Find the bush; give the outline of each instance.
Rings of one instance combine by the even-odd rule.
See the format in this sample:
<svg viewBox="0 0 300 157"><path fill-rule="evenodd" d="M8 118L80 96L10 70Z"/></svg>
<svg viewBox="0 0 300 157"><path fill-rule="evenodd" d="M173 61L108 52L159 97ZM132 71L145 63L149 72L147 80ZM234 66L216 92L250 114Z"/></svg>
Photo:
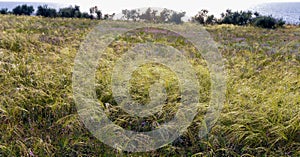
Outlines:
<svg viewBox="0 0 300 157"><path fill-rule="evenodd" d="M86 12L84 12L81 14L81 18L94 18Z"/></svg>
<svg viewBox="0 0 300 157"><path fill-rule="evenodd" d="M199 13L195 15L192 19L193 22L198 22L200 24L207 25L211 25L216 24L218 20L216 19L214 15L208 15L208 10L204 9L202 9L202 10L198 12Z"/></svg>
<svg viewBox="0 0 300 157"><path fill-rule="evenodd" d="M149 22L158 22L159 20L157 15L158 11L159 10L153 10L155 9L148 8L145 12L140 15L139 14L139 19Z"/></svg>
<svg viewBox="0 0 300 157"><path fill-rule="evenodd" d="M124 9L126 10L122 10L123 18L124 18L129 21L129 20L136 21L138 20L136 19L138 19L140 15L139 14L139 10L134 10L136 9L130 10Z"/></svg>
<svg viewBox="0 0 300 157"><path fill-rule="evenodd" d="M279 27L283 27L285 24L286 23L283 19L279 19L277 22L277 26Z"/></svg>
<svg viewBox="0 0 300 157"><path fill-rule="evenodd" d="M52 8L48 8L48 6L46 5L42 6L38 6L38 9L36 15L39 16L48 17L53 17L51 18L56 17L57 17L57 12L56 10Z"/></svg>
<svg viewBox="0 0 300 157"><path fill-rule="evenodd" d="M233 12L232 11L228 9L227 11L226 9L226 13L222 13L221 16L222 16L221 23L223 24L227 24L242 25L246 25L250 23L251 23L252 19L252 17L253 13L250 11L246 11L248 12L243 11L237 12L239 11Z"/></svg>
<svg viewBox="0 0 300 157"><path fill-rule="evenodd" d="M209 17L208 15L205 23L208 24L212 25L216 23L217 20L216 19L214 16L215 15L209 15Z"/></svg>
<svg viewBox="0 0 300 157"><path fill-rule="evenodd" d="M185 16L186 12L180 12L176 13L178 12L173 12L173 13L170 18L170 22L172 23L179 24L183 23L182 18L183 17Z"/></svg>
<svg viewBox="0 0 300 157"><path fill-rule="evenodd" d="M8 14L8 9L7 8L4 8L0 9L0 14Z"/></svg>
<svg viewBox="0 0 300 157"><path fill-rule="evenodd" d="M253 24L255 26L263 28L267 28L272 29L276 28L276 23L277 25L276 19L270 16L262 16L255 18Z"/></svg>
<svg viewBox="0 0 300 157"><path fill-rule="evenodd" d="M25 4L21 6L20 5L16 7L12 10L12 13L16 15L31 15L34 11L34 10L33 6L28 6Z"/></svg>
<svg viewBox="0 0 300 157"><path fill-rule="evenodd" d="M97 12L96 10L97 18L97 19L101 20L102 18L102 13L99 9Z"/></svg>
<svg viewBox="0 0 300 157"><path fill-rule="evenodd" d="M198 13L198 14L193 17L193 21L195 21L201 24L206 24L205 18L207 17L208 10L204 9L203 9L199 12Z"/></svg>
<svg viewBox="0 0 300 157"><path fill-rule="evenodd" d="M58 15L61 17L70 18L79 18L81 17L81 13L79 7L80 6L76 6L74 7L71 6L66 8L61 8L59 11Z"/></svg>
<svg viewBox="0 0 300 157"><path fill-rule="evenodd" d="M271 16L260 16L256 18L253 21L253 25L259 27L263 28L274 29L278 27L283 27L285 23L286 22L282 19L276 20L278 19L276 19Z"/></svg>

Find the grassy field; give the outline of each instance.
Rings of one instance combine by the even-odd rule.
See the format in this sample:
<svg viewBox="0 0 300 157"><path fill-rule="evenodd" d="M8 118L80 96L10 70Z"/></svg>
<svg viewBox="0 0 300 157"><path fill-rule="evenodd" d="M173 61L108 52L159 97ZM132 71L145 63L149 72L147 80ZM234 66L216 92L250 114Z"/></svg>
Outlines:
<svg viewBox="0 0 300 157"><path fill-rule="evenodd" d="M206 26L207 30L218 44L219 50L223 56L228 76L227 81L226 100L219 120L206 137L199 139L197 135L197 130L201 124L201 113L196 117L186 133L172 143L155 151L143 153L128 153L113 149L97 140L84 126L78 117L72 90L72 73L75 57L81 43L87 35L100 21L84 19L51 19L36 17L10 16L0 15L0 133L0 156L121 156L125 155L132 156L272 156L300 156L300 26L293 26L272 30L250 27L243 27L227 25ZM97 81L97 96L102 104L111 104L108 115L117 124L132 130L145 131L149 130L153 126L140 126L140 119L133 118L120 111L113 100L110 85L111 64L131 45L127 43L144 41L146 37L134 37L129 38L121 37L119 42L112 43L108 49L106 57L100 62L96 77ZM132 86L130 91L134 98L141 102L149 102L149 85L154 83L160 73L167 73L165 81L169 90L168 100L173 104L179 99L177 81L170 70L163 67L151 65L146 65L134 73L134 78L131 82ZM210 82L205 79L209 76L205 63L201 59L193 61L200 78L199 83L204 86L202 98L204 104L208 102L207 91ZM162 114L151 121L167 121L176 111L173 106L167 105L165 111L170 114ZM179 49L190 48L179 39L169 44ZM168 43L162 38L158 38L161 43ZM130 121L137 125L128 125Z"/></svg>

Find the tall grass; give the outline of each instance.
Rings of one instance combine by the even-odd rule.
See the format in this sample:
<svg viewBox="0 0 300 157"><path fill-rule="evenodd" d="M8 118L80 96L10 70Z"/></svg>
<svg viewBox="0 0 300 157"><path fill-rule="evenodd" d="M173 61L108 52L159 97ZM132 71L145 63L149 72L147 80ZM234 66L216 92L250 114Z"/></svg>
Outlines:
<svg viewBox="0 0 300 157"><path fill-rule="evenodd" d="M202 118L202 112L197 116L188 130L182 136L172 143L155 151L143 153L128 153L113 149L97 140L84 126L77 115L75 104L73 98L71 77L74 59L80 44L91 29L98 24L98 21L79 19L49 19L45 18L1 15L0 32L0 139L0 156L113 156L117 155L138 156L235 156L300 156L300 59L299 55L300 45L300 28L295 26L270 30L251 27L241 27L229 25L208 26L207 29L219 44L219 49L223 56L228 74L226 97L226 101L219 120L208 135L201 140L197 137ZM109 88L110 84L111 62L100 62L97 74L97 95L102 104L111 104L107 114L118 124L127 129L145 131L156 125L141 125L142 120L131 118L120 110L114 103L111 92ZM132 84L131 93L135 99L141 102L147 102L149 97L148 88L162 71L170 74L170 78L165 78L166 86L171 91L168 96L170 102L176 102L179 98L179 93L175 92L178 88L175 77L169 69L152 65L146 65L136 72ZM118 52L123 52L131 45L125 44L135 41L139 42L140 38L132 39L124 37L118 42L112 43L107 51L107 59L118 59ZM199 59L196 68L203 79L204 92L209 86L205 80L209 75L204 64ZM167 106L165 112L161 115L148 120L154 120L166 121L177 110ZM181 41L173 42L173 46L180 48L184 47ZM162 38L158 40L164 44L168 41ZM136 125L128 125L130 121L137 122ZM204 93L203 98L208 95Z"/></svg>

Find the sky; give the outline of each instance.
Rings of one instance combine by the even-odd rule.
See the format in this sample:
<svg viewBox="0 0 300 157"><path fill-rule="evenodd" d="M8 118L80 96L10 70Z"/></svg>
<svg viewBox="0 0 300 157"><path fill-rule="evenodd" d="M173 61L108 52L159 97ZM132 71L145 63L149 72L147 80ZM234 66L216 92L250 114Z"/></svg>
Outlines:
<svg viewBox="0 0 300 157"><path fill-rule="evenodd" d="M133 9L149 7L153 7L166 8L171 9L177 11L186 11L188 16L192 16L202 9L208 9L210 14L218 15L223 12L229 8L233 10L244 10L249 8L258 4L272 2L300 2L300 0L173 0L175 1L167 0L62 0L64 1L58 0L47 0L43 1L39 0L0 0L1 1L9 1L14 2L18 1L27 2L45 2L60 3L64 3L72 5L78 5L81 7L81 11L87 11L92 6L98 6L104 14L107 13L114 13L118 14L124 9Z"/></svg>

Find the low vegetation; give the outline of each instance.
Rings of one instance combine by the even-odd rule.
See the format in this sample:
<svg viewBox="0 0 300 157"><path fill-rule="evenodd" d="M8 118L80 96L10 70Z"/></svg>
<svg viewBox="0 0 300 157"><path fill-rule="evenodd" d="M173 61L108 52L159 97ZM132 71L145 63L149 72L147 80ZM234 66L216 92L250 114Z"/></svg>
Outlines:
<svg viewBox="0 0 300 157"><path fill-rule="evenodd" d="M229 25L209 25L205 27L215 41L219 43L218 47L224 58L225 66L228 74L227 79L226 101L218 121L207 136L201 139L197 136L203 113L199 113L187 131L175 141L157 150L143 153L128 153L113 149L95 138L85 127L78 117L72 91L72 71L74 64L74 59L81 43L92 28L102 22L97 20L60 18L43 18L35 16L24 16L0 15L0 124L0 156L113 156L117 155L140 156L271 156L300 156L300 53L300 28L296 26L288 26L284 28L270 29ZM99 68L96 76L97 80L97 94L100 104L110 104L107 114L115 123L127 129L142 131L150 129L151 125L140 124L146 120L130 118L126 113L121 112L113 100L110 88L110 81L111 67L120 54L124 53L132 43L151 41L171 45L179 49L190 49L182 39L172 37L168 39L163 37L156 38L153 34L142 33L140 34L121 37L110 45L102 62L99 62ZM130 92L136 100L147 103L149 97L148 88L162 71L168 73L173 76L169 69L152 67L156 65L145 65L135 72ZM193 62L200 78L199 82L205 89L210 86L206 80L209 75L204 61L199 57L197 61ZM174 91L178 91L177 80L171 77L166 79L170 84L165 86L171 91L168 97L170 102L176 102L181 97ZM168 111L159 118L163 121L167 121L175 112L170 105ZM207 102L208 90L203 90L203 103Z"/></svg>

